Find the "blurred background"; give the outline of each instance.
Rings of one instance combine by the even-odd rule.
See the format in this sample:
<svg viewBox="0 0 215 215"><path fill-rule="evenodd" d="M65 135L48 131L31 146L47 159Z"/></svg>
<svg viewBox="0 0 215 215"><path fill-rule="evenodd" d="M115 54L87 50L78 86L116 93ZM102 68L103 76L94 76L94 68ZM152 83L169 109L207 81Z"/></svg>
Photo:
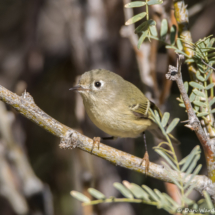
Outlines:
<svg viewBox="0 0 215 215"><path fill-rule="evenodd" d="M166 50L164 46L155 41L147 41L137 50L137 35L133 34L134 26L124 26L124 22L134 14L139 13L143 9L136 9L132 11L122 6L129 1L115 0L10 0L5 1L1 0L0 7L0 84L10 90L20 95L26 90L32 95L37 105L52 117L64 124L92 138L96 136L106 136L103 132L94 126L85 113L80 95L69 91L83 72L97 68L102 68L110 70L120 75L137 86L164 111L169 111L172 118L179 117L183 120L187 119L184 109L179 107L176 98L180 95L176 85L166 80L165 75L169 64L176 65L176 54L170 50ZM60 140L47 132L22 116L13 109L1 102L0 107L0 215L74 215L89 214L107 215L111 214L136 215L142 213L153 214L159 210L149 205L121 203L113 204L104 204L82 208L81 203L70 196L70 190L76 190L87 195L87 188L93 187L101 191L108 196L121 196L112 186L114 182L120 182L126 180L140 185L144 183L151 187L174 194L174 188L170 185L138 173L115 166L108 162L78 149L68 150L61 150L58 146ZM194 42L201 38L215 33L215 22L214 18L215 0L187 0L191 32ZM177 151L179 157L184 157L199 143L194 133L179 123L173 134L182 142ZM106 144L140 157L144 156L144 145L141 137L136 139L119 139L112 141L102 141ZM175 24L173 4L171 0L165 0L163 4L150 7L150 17L156 21L159 30L161 20L165 17L170 25ZM158 142L147 132L147 141L149 150L150 160L159 163L159 158L152 148ZM183 80L190 80L186 65L183 68ZM192 193L193 199L198 199L200 195L196 192ZM202 154L201 163L204 163L204 155ZM206 174L205 166L201 173ZM161 214L165 214L164 210L159 212Z"/></svg>

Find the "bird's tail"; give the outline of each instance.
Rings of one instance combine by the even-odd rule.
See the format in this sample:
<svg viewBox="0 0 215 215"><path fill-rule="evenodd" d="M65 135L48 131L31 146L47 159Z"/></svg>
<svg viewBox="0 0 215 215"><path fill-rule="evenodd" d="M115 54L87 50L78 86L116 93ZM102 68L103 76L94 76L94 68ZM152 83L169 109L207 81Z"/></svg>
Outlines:
<svg viewBox="0 0 215 215"><path fill-rule="evenodd" d="M151 134L158 138L159 139L161 139L163 141L167 141L166 138L158 126L157 128L153 129L151 129L149 130ZM180 143L173 135L169 134L168 135L170 139L173 144L180 144Z"/></svg>

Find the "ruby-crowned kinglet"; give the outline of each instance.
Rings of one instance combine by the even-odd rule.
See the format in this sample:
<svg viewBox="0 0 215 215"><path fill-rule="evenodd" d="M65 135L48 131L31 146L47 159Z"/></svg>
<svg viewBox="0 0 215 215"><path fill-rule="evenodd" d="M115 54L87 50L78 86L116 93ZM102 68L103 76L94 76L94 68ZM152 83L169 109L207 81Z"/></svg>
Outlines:
<svg viewBox="0 0 215 215"><path fill-rule="evenodd" d="M77 86L70 89L77 91L81 94L87 114L95 125L106 133L114 137L136 137L143 133L145 130L149 130L153 134L160 139L166 140L159 127L152 119L152 115L150 109L156 110L161 114L160 110L133 84L125 80L120 76L112 72L102 69L96 69L84 73L81 77ZM172 142L179 143L177 139L170 135Z"/></svg>

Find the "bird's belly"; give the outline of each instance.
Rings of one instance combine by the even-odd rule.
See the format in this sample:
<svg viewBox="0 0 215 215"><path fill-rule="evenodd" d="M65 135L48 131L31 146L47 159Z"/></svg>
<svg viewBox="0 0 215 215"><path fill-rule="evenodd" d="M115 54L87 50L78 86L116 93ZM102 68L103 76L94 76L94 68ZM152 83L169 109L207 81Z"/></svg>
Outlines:
<svg viewBox="0 0 215 215"><path fill-rule="evenodd" d="M112 136L117 137L136 137L140 135L141 133L147 129L152 126L152 121L148 119L136 119L132 117L128 114L124 114L120 112L115 112L112 110L106 110L105 112L101 113L101 111L97 111L95 106L92 108L87 110L87 113L92 121L95 125L106 133Z"/></svg>

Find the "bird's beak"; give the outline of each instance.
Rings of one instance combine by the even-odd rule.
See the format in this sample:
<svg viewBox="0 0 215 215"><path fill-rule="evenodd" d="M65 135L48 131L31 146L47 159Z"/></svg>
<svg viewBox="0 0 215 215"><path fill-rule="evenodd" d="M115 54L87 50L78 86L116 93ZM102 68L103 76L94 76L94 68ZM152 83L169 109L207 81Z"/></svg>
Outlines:
<svg viewBox="0 0 215 215"><path fill-rule="evenodd" d="M78 91L85 91L89 89L86 89L79 85L77 85L75 86L74 87L69 89L69 90Z"/></svg>

